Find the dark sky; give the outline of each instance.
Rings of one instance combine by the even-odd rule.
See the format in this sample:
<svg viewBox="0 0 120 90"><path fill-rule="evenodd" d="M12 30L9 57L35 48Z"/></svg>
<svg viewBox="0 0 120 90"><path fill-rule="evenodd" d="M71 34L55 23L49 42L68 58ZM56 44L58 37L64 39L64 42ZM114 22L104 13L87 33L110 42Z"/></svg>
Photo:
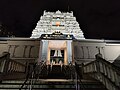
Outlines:
<svg viewBox="0 0 120 90"><path fill-rule="evenodd" d="M35 28L36 24L40 17L43 13L44 10L51 11L55 11L59 10L64 11L68 11L68 4L69 6L69 11L73 11L74 15L79 23L81 28L83 31L86 38L93 39L120 39L120 0L0 0L0 22L2 22L2 24L6 26L8 31L12 31L17 35L15 36L26 37L30 37L31 35L32 30Z"/></svg>

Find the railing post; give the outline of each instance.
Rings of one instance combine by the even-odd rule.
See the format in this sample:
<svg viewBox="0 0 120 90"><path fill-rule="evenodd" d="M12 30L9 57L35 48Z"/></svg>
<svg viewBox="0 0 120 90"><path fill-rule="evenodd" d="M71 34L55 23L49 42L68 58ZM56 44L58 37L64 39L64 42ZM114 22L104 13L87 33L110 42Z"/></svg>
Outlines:
<svg viewBox="0 0 120 90"><path fill-rule="evenodd" d="M29 63L27 61L26 63L25 70L26 76L28 72L29 73L28 71L29 67Z"/></svg>
<svg viewBox="0 0 120 90"><path fill-rule="evenodd" d="M97 58L96 63L96 67L98 74L100 72L100 68L99 61Z"/></svg>
<svg viewBox="0 0 120 90"><path fill-rule="evenodd" d="M101 77L100 76L100 66L99 61L101 57L98 57L102 55L101 54L97 54L95 57L96 57L96 62L95 60L96 65L97 75L98 73L97 79L99 79L99 81Z"/></svg>
<svg viewBox="0 0 120 90"><path fill-rule="evenodd" d="M80 90L79 89L78 77L77 73L75 73L76 79L76 90Z"/></svg>
<svg viewBox="0 0 120 90"><path fill-rule="evenodd" d="M4 54L8 53L7 54L5 58L5 63L3 73L6 74L8 70L10 58L10 54L7 52L3 52L3 54Z"/></svg>
<svg viewBox="0 0 120 90"><path fill-rule="evenodd" d="M4 72L4 68L5 66L6 60L2 60L0 63L0 73L3 73Z"/></svg>
<svg viewBox="0 0 120 90"><path fill-rule="evenodd" d="M84 66L83 62L81 65L81 78L83 78L84 69L83 65Z"/></svg>

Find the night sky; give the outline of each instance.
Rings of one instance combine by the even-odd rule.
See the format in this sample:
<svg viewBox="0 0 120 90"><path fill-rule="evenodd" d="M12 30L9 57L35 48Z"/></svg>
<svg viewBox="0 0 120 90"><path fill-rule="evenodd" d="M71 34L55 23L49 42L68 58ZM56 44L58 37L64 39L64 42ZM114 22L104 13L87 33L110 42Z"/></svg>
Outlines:
<svg viewBox="0 0 120 90"><path fill-rule="evenodd" d="M73 11L74 15L77 19L83 32L84 32L85 38L92 39L111 39L113 40L120 39L120 0L0 0L0 22L6 27L8 31L13 31L15 35L15 36L22 37L30 37L33 29L34 29L41 15L43 15L43 12L44 10L49 11L55 11L59 10L65 12L69 11ZM69 4L69 8L68 10L68 6Z"/></svg>

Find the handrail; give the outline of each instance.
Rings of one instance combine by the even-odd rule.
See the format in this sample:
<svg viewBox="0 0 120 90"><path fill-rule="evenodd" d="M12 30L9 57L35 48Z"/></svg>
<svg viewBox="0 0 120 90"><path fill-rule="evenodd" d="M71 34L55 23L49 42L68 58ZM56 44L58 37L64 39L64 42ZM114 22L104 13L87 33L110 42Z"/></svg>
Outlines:
<svg viewBox="0 0 120 90"><path fill-rule="evenodd" d="M0 54L0 61L2 61L4 57L6 57L10 54L7 52L2 52L4 53Z"/></svg>
<svg viewBox="0 0 120 90"><path fill-rule="evenodd" d="M7 68L6 66L8 66L8 65L10 54L6 52L3 52L0 56L0 73L2 73L6 72Z"/></svg>
<svg viewBox="0 0 120 90"><path fill-rule="evenodd" d="M98 56L96 56L96 60L89 63L83 66L84 70L85 71L83 72L88 74L89 72L89 75L98 80L104 84L108 90L120 90L120 70L112 64L104 59Z"/></svg>
<svg viewBox="0 0 120 90"><path fill-rule="evenodd" d="M80 72L78 72L77 68L78 70L77 66L79 66L77 64L73 65L71 62L69 65L66 65L70 67L68 67L64 66L65 74L70 75L71 75L71 79L73 79L73 83L75 81L76 86L76 90L78 90L82 87L79 87L78 81L78 79L83 88L81 89L84 90L85 86L82 84ZM66 70L66 68L67 68L67 69ZM68 69L69 69L69 70L68 71Z"/></svg>
<svg viewBox="0 0 120 90"><path fill-rule="evenodd" d="M82 79L82 75L79 74L83 72L78 70L81 70L79 69L79 65L75 62L75 68L73 64L72 66L74 69L75 70L72 70L76 72L76 76L83 88L83 90L85 89L85 87L81 79ZM78 89L79 89L79 88L78 87Z"/></svg>
<svg viewBox="0 0 120 90"><path fill-rule="evenodd" d="M30 70L29 69L31 68L28 68L28 74L25 81L24 82L19 90L21 90L24 86L24 84L25 86L27 82L30 77L32 76L33 79L34 75L35 72L37 68L38 70L38 66L40 66L39 69L41 71L37 72L40 74L43 66L47 63L44 61L45 62L40 62L38 65L37 61L33 66L35 66L31 72L29 72Z"/></svg>
<svg viewBox="0 0 120 90"><path fill-rule="evenodd" d="M68 68L65 64L63 67L63 71L64 70L63 72L65 76L65 77L69 77L69 75L73 75L72 74L69 66Z"/></svg>
<svg viewBox="0 0 120 90"><path fill-rule="evenodd" d="M38 74L39 75L40 75L42 70L43 70L44 66L46 66L46 61L42 62L41 62L37 65L36 69L39 69L37 70L36 70Z"/></svg>
<svg viewBox="0 0 120 90"><path fill-rule="evenodd" d="M73 80L75 77L75 72L76 74L75 66L72 64L68 65L70 66L70 70L72 75Z"/></svg>

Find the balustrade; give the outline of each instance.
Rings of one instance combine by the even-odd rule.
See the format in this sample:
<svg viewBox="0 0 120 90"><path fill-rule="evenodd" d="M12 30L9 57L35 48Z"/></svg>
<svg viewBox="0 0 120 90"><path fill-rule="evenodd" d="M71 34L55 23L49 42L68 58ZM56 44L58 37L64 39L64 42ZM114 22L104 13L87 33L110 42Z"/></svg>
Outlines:
<svg viewBox="0 0 120 90"><path fill-rule="evenodd" d="M104 84L108 90L120 90L120 69L116 67L109 62L99 57L98 59L97 57L97 60L91 62L85 65L84 66L84 73L86 73L93 77L94 78L98 80Z"/></svg>
<svg viewBox="0 0 120 90"><path fill-rule="evenodd" d="M3 53L0 57L0 80L4 78L1 77L5 77L3 76L8 75L14 73L25 73L26 71L26 65L20 63L10 59L10 54L7 52L3 52Z"/></svg>
<svg viewBox="0 0 120 90"><path fill-rule="evenodd" d="M25 72L25 65L22 64L18 62L11 60L10 59L7 72Z"/></svg>
<svg viewBox="0 0 120 90"><path fill-rule="evenodd" d="M0 54L0 73L2 73L6 71L8 69L6 67L8 64L10 54L6 52L4 52L4 54L3 52L1 56Z"/></svg>

